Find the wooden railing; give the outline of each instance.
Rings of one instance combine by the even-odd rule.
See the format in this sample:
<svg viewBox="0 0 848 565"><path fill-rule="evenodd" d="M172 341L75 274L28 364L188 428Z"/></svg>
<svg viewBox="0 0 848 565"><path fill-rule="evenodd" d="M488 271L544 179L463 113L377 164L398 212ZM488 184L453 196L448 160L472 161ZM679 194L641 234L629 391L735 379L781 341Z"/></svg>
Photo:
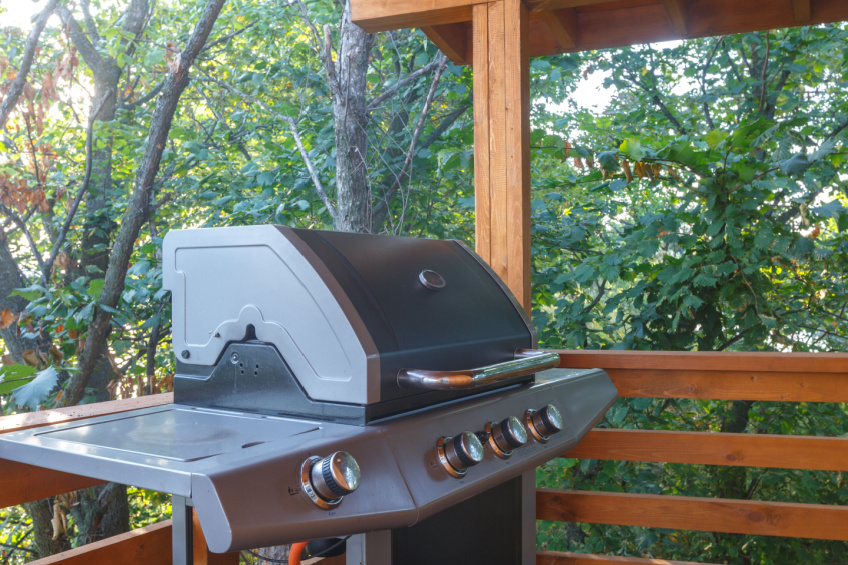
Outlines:
<svg viewBox="0 0 848 565"><path fill-rule="evenodd" d="M589 351L561 351L561 367L606 369L622 397L638 397L807 402L848 402L848 354L696 353ZM546 489L537 490L537 518L543 520L818 539L848 540L848 506L843 506L658 495ZM848 471L848 438L610 429L594 429L578 447L562 456L570 458L837 471ZM537 555L537 565L596 565L673 563L662 560L541 551Z"/></svg>
<svg viewBox="0 0 848 565"><path fill-rule="evenodd" d="M671 353L657 352L562 351L562 367L606 369L623 397L689 398L735 400L774 400L798 402L848 402L848 354ZM547 520L838 540L848 540L848 507L844 506L547 489L537 490L537 518ZM848 438L837 438L611 429L594 429L578 447L563 456L573 458L837 471L848 471ZM41 565L53 563L97 565L114 564L171 563L170 521L165 521L35 562ZM101 483L96 479L0 460L0 509ZM171 393L0 418L0 433L171 403ZM538 565L597 565L674 563L656 560L542 551L536 556ZM202 533L195 523L195 564L237 565L238 553L209 554Z"/></svg>

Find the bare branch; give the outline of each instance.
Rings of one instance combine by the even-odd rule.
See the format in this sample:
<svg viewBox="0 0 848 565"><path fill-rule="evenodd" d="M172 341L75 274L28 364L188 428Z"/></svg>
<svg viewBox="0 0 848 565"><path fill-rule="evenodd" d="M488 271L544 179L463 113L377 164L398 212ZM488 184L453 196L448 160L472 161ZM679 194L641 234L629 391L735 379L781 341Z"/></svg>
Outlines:
<svg viewBox="0 0 848 565"><path fill-rule="evenodd" d="M44 265L43 258L23 219L13 210L2 203L0 203L0 211L9 218L10 218L15 225L17 225L26 238L41 272L44 272Z"/></svg>
<svg viewBox="0 0 848 565"><path fill-rule="evenodd" d="M367 111L370 112L376 108L381 102L394 95L407 84L422 75L430 72L438 67L441 63L441 59L436 59L414 72L399 80L376 97L368 104Z"/></svg>
<svg viewBox="0 0 848 565"><path fill-rule="evenodd" d="M42 269L42 282L46 286L50 278L53 265L60 251L72 223L75 217L82 199L88 188L91 179L93 158L92 156L93 148L93 125L105 102L113 92L110 88L100 100L96 108L89 117L89 121L86 131L86 143L85 147L86 155L86 159L84 179L80 188L77 192L69 210L67 216L55 241L50 255L47 262Z"/></svg>
<svg viewBox="0 0 848 565"><path fill-rule="evenodd" d="M321 34L319 32L315 24L309 15L308 11L306 7L301 0L296 0L301 12L302 17L305 22L310 28L312 32L314 40L319 50L322 48Z"/></svg>
<svg viewBox="0 0 848 565"><path fill-rule="evenodd" d="M97 30L95 22L90 12L90 0L81 0L80 5L83 12L85 27L93 43L99 42L101 38Z"/></svg>
<svg viewBox="0 0 848 565"><path fill-rule="evenodd" d="M325 65L328 75L328 84L334 98L338 101L342 100L342 96L335 65L332 58L332 39L329 25L324 25L324 45L323 56Z"/></svg>
<svg viewBox="0 0 848 565"><path fill-rule="evenodd" d="M762 114L766 101L766 89L767 85L766 80L767 73L770 54L770 33L766 30L766 51L762 67L760 81L761 79L761 91L758 112Z"/></svg>
<svg viewBox="0 0 848 565"><path fill-rule="evenodd" d="M254 20L245 26L235 31L225 35L219 38L205 46L201 52L204 53L209 50L220 44L224 43L237 36L245 32L254 26L259 20Z"/></svg>
<svg viewBox="0 0 848 565"><path fill-rule="evenodd" d="M435 75L432 81L415 129L413 135L405 160L400 170L392 187L382 195L382 200L379 204L374 216L379 219L388 212L388 201L397 191L400 187L407 170L411 164L415 153L416 147L422 131L424 123L443 72L447 65L448 60L446 56L442 55L437 61L438 67ZM379 225L381 221L374 224Z"/></svg>
<svg viewBox="0 0 848 565"><path fill-rule="evenodd" d="M273 116L287 123L291 129L293 138L306 165L315 186L316 191L332 217L335 221L336 216L336 212L335 208L330 201L315 170L311 159L306 151L299 133L295 120L278 112L257 98L241 91L233 87L227 83L213 78L206 75L206 79L199 79L195 78L194 80L201 80L215 83L246 101L257 105Z"/></svg>
<svg viewBox="0 0 848 565"><path fill-rule="evenodd" d="M708 69L710 66L719 46L723 43L725 37L720 37L716 42L709 56L702 69L701 84L701 90L703 101L703 108L706 121L711 130L715 130L716 128L711 116L709 106L706 100L706 77Z"/></svg>
<svg viewBox="0 0 848 565"><path fill-rule="evenodd" d="M40 36L49 18L57 7L59 0L50 0L37 17L34 25L27 38L23 57L19 71L13 82L9 91L0 106L0 130L5 129L5 125L9 116L16 105L27 81L27 77L33 62Z"/></svg>

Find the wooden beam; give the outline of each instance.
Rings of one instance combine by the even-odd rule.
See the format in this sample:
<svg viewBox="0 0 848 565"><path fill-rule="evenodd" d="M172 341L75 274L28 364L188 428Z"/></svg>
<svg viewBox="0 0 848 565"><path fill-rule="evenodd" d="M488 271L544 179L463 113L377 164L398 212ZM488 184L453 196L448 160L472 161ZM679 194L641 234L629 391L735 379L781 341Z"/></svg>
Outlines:
<svg viewBox="0 0 848 565"><path fill-rule="evenodd" d="M540 13L540 18L548 27L557 43L565 50L576 50L578 46L578 36L577 13L574 8L564 8L564 9L544 11Z"/></svg>
<svg viewBox="0 0 848 565"><path fill-rule="evenodd" d="M427 36L454 64L464 65L469 63L469 28L464 24L458 23L424 27L420 28Z"/></svg>
<svg viewBox="0 0 848 565"><path fill-rule="evenodd" d="M556 521L620 525L742 534L848 541L848 506L839 506L675 496L540 489L537 492L537 519Z"/></svg>
<svg viewBox="0 0 848 565"><path fill-rule="evenodd" d="M537 551L536 565L718 565L716 564L688 562L672 560L638 558L632 557L612 556L567 552L543 551Z"/></svg>
<svg viewBox="0 0 848 565"><path fill-rule="evenodd" d="M58 554L31 562L31 565L102 565L154 563L158 565L167 565L172 563L171 533L171 521L167 520L106 539L98 541Z"/></svg>
<svg viewBox="0 0 848 565"><path fill-rule="evenodd" d="M576 448L563 455L563 457L590 459L755 467L834 471L848 471L848 437L822 437L702 432L650 431L626 429L593 429Z"/></svg>
<svg viewBox="0 0 848 565"><path fill-rule="evenodd" d="M479 4L485 4L489 0L351 0L351 20L369 33L412 27L422 27L442 24L472 21L472 6Z"/></svg>
<svg viewBox="0 0 848 565"><path fill-rule="evenodd" d="M722 353L680 352L588 351L561 351L561 367L574 368L600 368L606 370L622 397L689 398L727 400L754 400L808 402L848 402L848 354Z"/></svg>
<svg viewBox="0 0 848 565"><path fill-rule="evenodd" d="M529 91L529 58L528 54L529 12L521 0L503 0L474 7L474 34L473 57L474 80L476 247L478 253L504 281L525 309L530 309L530 262Z"/></svg>
<svg viewBox="0 0 848 565"><path fill-rule="evenodd" d="M811 0L792 0L793 6L794 18L796 23L801 24L808 23L811 19Z"/></svg>
<svg viewBox="0 0 848 565"><path fill-rule="evenodd" d="M664 8L673 29L676 34L681 37L685 37L689 34L686 20L687 13L686 6L686 0L662 0Z"/></svg>

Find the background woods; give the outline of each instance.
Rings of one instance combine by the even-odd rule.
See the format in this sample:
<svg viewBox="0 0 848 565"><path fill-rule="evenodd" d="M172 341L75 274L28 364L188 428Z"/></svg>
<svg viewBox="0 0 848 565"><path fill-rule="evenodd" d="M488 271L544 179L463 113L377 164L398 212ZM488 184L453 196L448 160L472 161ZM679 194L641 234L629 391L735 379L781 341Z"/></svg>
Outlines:
<svg viewBox="0 0 848 565"><path fill-rule="evenodd" d="M41 3L31 31L5 25L0 7L0 215L0 405L5 413L166 391L171 387L170 302L161 287L160 238L173 228L266 223L473 241L471 70L451 64L417 29L369 35L350 22L348 3L319 0L157 2L153 0L52 0ZM847 351L848 194L845 177L847 27L835 25L535 59L531 62L533 205L533 316L546 347L690 350ZM764 469L701 467L559 459L538 470L540 485L567 488L847 504L848 492L839 473ZM542 523L539 547L736 563L835 563L846 554L845 543ZM7 553L8 562L22 561L153 520L166 508L161 497L110 485L0 513L0 543L25 548ZM621 400L607 418L616 427L832 435L848 434L844 405L636 399ZM599 78L611 100L606 108L574 103L571 95L588 79Z"/></svg>

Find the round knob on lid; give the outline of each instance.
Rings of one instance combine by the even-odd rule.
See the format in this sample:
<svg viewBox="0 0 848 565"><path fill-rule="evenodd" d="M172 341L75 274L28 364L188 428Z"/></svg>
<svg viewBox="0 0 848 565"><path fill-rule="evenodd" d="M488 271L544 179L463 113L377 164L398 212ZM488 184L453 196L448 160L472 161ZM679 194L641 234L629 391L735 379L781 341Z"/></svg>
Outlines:
<svg viewBox="0 0 848 565"><path fill-rule="evenodd" d="M464 475L468 467L474 466L482 461L484 456L483 445L474 433L469 431L466 431L454 437L442 438L439 442L438 448L443 464L450 474L457 476Z"/></svg>
<svg viewBox="0 0 848 565"><path fill-rule="evenodd" d="M520 447L526 443L528 439L527 433L518 418L511 416L498 423L493 423L486 428L489 430L490 446L498 457L505 458L510 456L513 449Z"/></svg>
<svg viewBox="0 0 848 565"><path fill-rule="evenodd" d="M359 487L361 476L359 465L349 453L343 451L339 451L313 463L310 472L310 481L317 494L325 500L330 501L351 493Z"/></svg>
<svg viewBox="0 0 848 565"><path fill-rule="evenodd" d="M528 410L525 418L528 429L536 440L544 442L548 440L549 436L560 431L564 428L564 423L561 415L558 409L552 404L549 404L537 411Z"/></svg>

